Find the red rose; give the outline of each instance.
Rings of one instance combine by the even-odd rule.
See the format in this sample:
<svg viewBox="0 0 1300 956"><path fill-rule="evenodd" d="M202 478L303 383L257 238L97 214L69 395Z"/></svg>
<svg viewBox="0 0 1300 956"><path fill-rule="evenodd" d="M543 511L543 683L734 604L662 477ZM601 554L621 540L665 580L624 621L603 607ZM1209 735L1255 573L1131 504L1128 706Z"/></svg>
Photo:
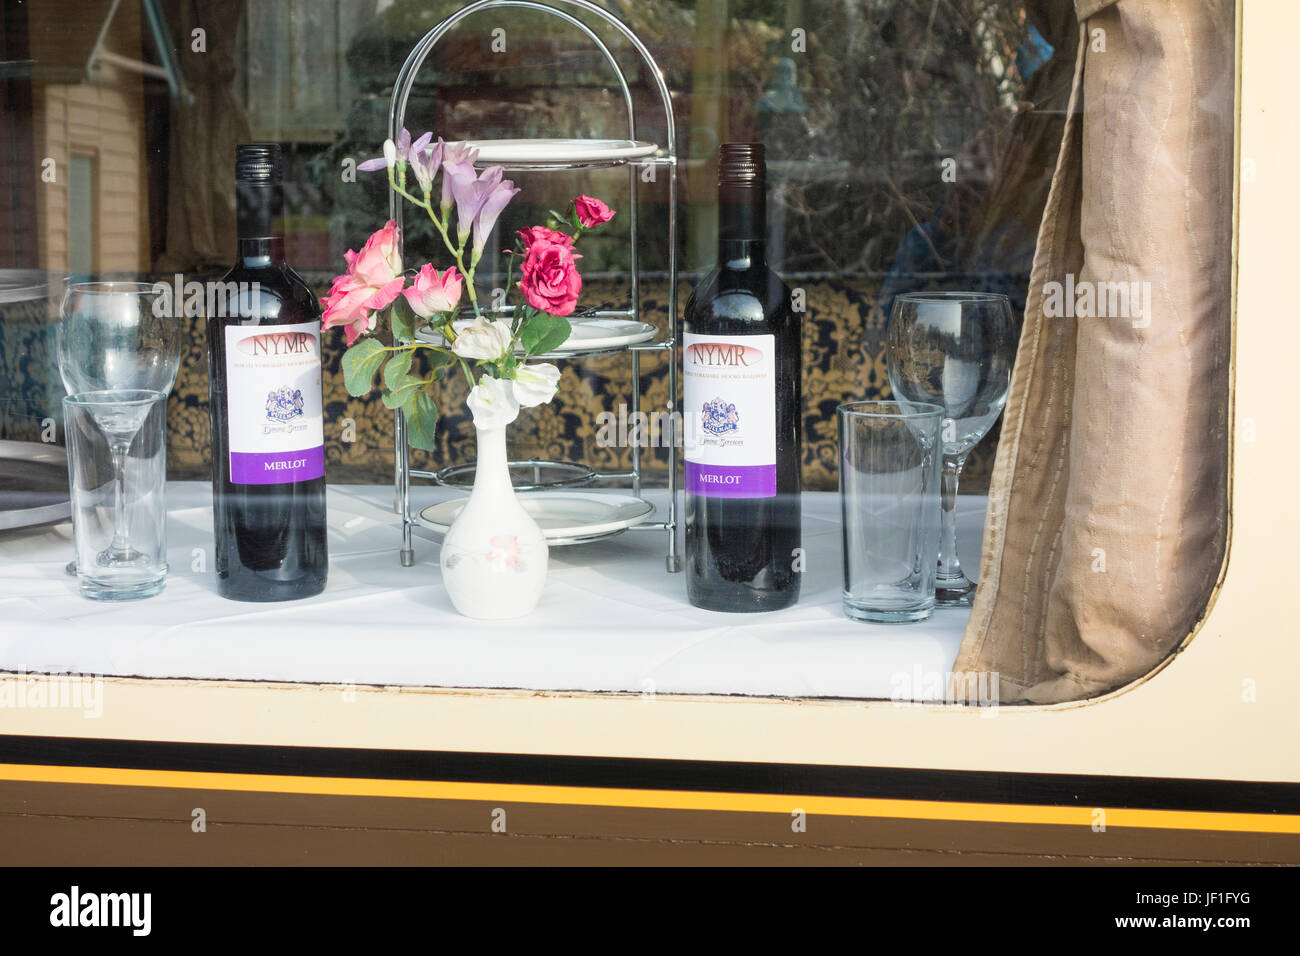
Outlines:
<svg viewBox="0 0 1300 956"><path fill-rule="evenodd" d="M605 203L600 200L581 194L574 201L574 207L580 221L585 228L590 228L610 221L615 214Z"/></svg>
<svg viewBox="0 0 1300 956"><path fill-rule="evenodd" d="M577 255L572 252L571 244L538 237L529 245L521 267L520 287L528 304L541 311L558 316L570 315L576 306L582 283L576 264Z"/></svg>
<svg viewBox="0 0 1300 956"><path fill-rule="evenodd" d="M517 230L517 234L526 250L532 246L535 241L545 240L565 245L571 248L574 242L573 237L561 232L542 226L534 226L528 228Z"/></svg>

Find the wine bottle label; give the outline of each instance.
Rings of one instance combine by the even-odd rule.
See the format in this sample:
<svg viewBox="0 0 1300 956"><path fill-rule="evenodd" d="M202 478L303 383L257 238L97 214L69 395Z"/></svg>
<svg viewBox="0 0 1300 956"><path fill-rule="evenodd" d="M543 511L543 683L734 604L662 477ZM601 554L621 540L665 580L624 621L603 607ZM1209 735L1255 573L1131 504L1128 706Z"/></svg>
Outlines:
<svg viewBox="0 0 1300 956"><path fill-rule="evenodd" d="M753 335L715 335L686 333L683 337L683 372L685 487L688 493L714 498L768 498L776 495L776 375L775 336L771 334Z"/></svg>
<svg viewBox="0 0 1300 956"><path fill-rule="evenodd" d="M273 326L229 326L225 327L227 401L231 482L235 484L274 484L310 480L324 476L320 327L319 320L297 324Z"/></svg>

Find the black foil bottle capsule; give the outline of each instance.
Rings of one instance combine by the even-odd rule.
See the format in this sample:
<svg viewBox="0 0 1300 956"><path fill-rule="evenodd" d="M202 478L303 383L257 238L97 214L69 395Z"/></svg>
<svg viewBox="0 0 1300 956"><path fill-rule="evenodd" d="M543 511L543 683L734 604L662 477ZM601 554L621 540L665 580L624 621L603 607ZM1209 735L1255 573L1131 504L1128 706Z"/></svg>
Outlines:
<svg viewBox="0 0 1300 956"><path fill-rule="evenodd" d="M720 611L754 612L780 609L796 602L800 589L801 326L789 290L765 260L765 164L761 144L722 144L719 165L719 261L692 292L685 308L682 345L685 446L685 568L689 601L695 606Z"/></svg>
<svg viewBox="0 0 1300 956"><path fill-rule="evenodd" d="M235 165L238 230L237 262L208 300L207 333L209 366L215 560L219 594L230 599L256 602L290 600L319 594L325 586L328 566L326 525L321 368L321 309L314 294L286 261L280 223L282 214L281 155L277 144L251 144L238 146Z"/></svg>

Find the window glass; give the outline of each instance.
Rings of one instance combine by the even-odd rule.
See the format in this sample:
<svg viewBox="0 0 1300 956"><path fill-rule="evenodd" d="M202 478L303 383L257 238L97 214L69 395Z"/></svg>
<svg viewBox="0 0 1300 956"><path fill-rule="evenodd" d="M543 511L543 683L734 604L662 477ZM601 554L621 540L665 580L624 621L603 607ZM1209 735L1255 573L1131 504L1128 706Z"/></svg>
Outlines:
<svg viewBox="0 0 1300 956"><path fill-rule="evenodd" d="M682 304L692 282L715 258L717 146L723 141L763 141L770 165L769 249L780 272L805 298L805 488L835 488L833 406L843 399L886 397L884 324L893 295L913 288L959 288L1005 292L1023 309L1038 226L1063 128L1079 30L1069 0L609 0L602 4L636 31L656 59L672 94L681 175L678 246ZM320 293L388 211L383 175L349 172L380 149L394 80L405 57L430 27L463 6L455 0L155 0L124 4L43 0L5 6L5 126L12 163L0 267L63 274L95 270L163 277L217 274L234 256L233 149L238 141L277 141L289 152L286 224L289 259ZM627 136L622 98L608 64L572 26L532 11L506 9L471 16L448 35L424 64L410 100L407 124L448 137ZM587 362L552 405L527 413L534 427L517 429L518 452L587 461L604 470L628 466L628 450L600 447L593 423L599 411L626 403L632 385L626 361L617 357ZM377 400L347 397L337 366L343 342L333 341L325 399L334 414L357 421L357 440L329 449L332 479L383 482L388 474L393 419ZM501 236L536 218L559 197L586 191L625 209L629 183L621 169L558 176L517 175L524 191L501 223ZM640 188L641 264L647 319L667 323L667 186L662 177ZM585 247L586 305L625 302L628 285L627 215ZM626 42L603 33L628 75L640 139L666 143L665 121L649 72ZM437 455L415 455L416 465L460 461L472 455L472 432L453 382ZM195 413L171 453L175 477L207 475L205 418ZM174 402L200 407L206 400L202 351L187 355ZM963 490L986 486L1000 428L997 424L965 466ZM662 404L668 387L663 359L646 356L640 388L649 403ZM408 244L435 253L429 225L410 218ZM496 242L481 273L489 283L503 281ZM645 461L650 481L663 482L665 456ZM6 421L8 433L36 425Z"/></svg>

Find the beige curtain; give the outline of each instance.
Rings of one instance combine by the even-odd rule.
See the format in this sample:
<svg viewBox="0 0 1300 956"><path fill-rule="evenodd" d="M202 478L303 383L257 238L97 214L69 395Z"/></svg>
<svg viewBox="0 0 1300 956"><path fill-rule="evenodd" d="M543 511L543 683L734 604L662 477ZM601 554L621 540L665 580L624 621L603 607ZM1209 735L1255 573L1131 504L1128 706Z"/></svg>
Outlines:
<svg viewBox="0 0 1300 956"><path fill-rule="evenodd" d="M1234 63L1233 0L1075 0L1081 33L1069 113L1038 242L1020 347L993 473L977 597L955 668L960 675L995 672L1001 701L1054 702L1093 697L1146 674L1185 638L1203 613L1225 557L1227 507Z"/></svg>
<svg viewBox="0 0 1300 956"><path fill-rule="evenodd" d="M165 9L187 85L194 96L192 104L172 104L168 164L168 206L165 250L153 268L161 272L209 270L228 265L234 254L236 231L233 169L236 144L250 141L249 125L235 88L237 27L243 14L244 0L168 0ZM206 51L194 51L193 30L203 28Z"/></svg>

